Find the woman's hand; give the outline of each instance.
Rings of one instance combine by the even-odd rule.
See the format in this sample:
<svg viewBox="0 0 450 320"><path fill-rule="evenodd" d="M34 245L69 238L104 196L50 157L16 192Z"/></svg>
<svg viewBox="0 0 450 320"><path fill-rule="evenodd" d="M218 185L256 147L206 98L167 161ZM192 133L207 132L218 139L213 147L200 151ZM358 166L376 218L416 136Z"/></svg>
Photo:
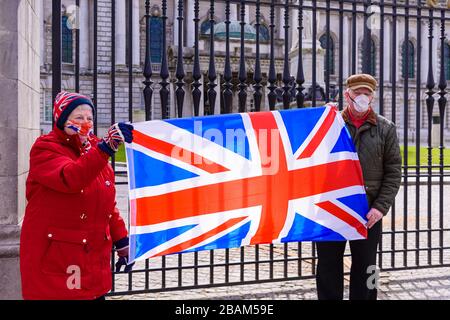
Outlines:
<svg viewBox="0 0 450 320"><path fill-rule="evenodd" d="M124 271L124 272L128 272L132 270L134 263L128 264L129 256L128 257L129 247L129 239L130 238L126 237L121 239L115 243L115 248L117 252L117 254L119 258L115 265L116 269L116 272L119 272L122 266L125 266Z"/></svg>
<svg viewBox="0 0 450 320"><path fill-rule="evenodd" d="M131 143L133 139L133 135L132 133L133 129L134 129L132 125L123 122L114 124L110 127L107 133L99 144L99 148L103 151L107 153L111 156L117 151L120 145L124 142Z"/></svg>

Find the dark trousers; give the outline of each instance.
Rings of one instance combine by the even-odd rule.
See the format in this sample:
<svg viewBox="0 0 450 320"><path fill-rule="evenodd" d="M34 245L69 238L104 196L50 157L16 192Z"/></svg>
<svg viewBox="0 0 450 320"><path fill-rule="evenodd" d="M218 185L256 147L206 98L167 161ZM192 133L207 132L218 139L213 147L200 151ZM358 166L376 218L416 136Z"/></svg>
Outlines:
<svg viewBox="0 0 450 320"><path fill-rule="evenodd" d="M377 289L369 289L367 282L368 278L375 273L373 269L368 271L368 267L376 265L376 253L381 234L381 221L378 221L372 228L368 230L368 240L359 240L349 241L350 245L352 261L350 275L350 300L376 300L377 296ZM318 261L316 277L316 281L318 296L319 300L343 300L344 281L343 258L346 245L346 241L339 242L317 242Z"/></svg>

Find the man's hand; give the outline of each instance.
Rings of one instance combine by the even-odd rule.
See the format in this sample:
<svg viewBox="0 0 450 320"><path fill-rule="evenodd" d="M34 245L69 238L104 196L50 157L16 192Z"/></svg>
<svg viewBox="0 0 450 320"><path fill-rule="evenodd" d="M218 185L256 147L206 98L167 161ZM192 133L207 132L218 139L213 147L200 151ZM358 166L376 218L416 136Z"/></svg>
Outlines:
<svg viewBox="0 0 450 320"><path fill-rule="evenodd" d="M368 220L367 224L366 225L368 229L372 228L375 223L376 223L384 217L383 213L378 210L374 208L371 208L369 212L366 216L366 217Z"/></svg>
<svg viewBox="0 0 450 320"><path fill-rule="evenodd" d="M328 102L328 103L324 105L327 107L331 107L335 109L337 111L339 110L338 105L338 103L336 102Z"/></svg>

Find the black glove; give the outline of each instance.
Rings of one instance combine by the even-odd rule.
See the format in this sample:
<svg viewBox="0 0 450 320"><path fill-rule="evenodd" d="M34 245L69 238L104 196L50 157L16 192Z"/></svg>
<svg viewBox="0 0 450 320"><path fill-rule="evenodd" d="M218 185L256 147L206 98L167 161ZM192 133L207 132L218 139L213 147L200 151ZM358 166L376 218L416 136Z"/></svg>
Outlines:
<svg viewBox="0 0 450 320"><path fill-rule="evenodd" d="M119 272L122 266L125 266L124 271L125 272L127 273L131 271L135 263L128 264L128 256L121 256L123 257L119 257L119 258L115 265L116 269L116 272Z"/></svg>
<svg viewBox="0 0 450 320"><path fill-rule="evenodd" d="M128 264L128 257L129 239L130 238L126 237L121 239L115 243L115 248L119 257L119 258L115 265L116 269L116 272L119 272L122 266L125 266L124 271L124 272L128 272L132 270L134 263Z"/></svg>
<svg viewBox="0 0 450 320"><path fill-rule="evenodd" d="M120 145L124 142L131 143L133 139L133 135L132 132L134 128L132 125L121 122L115 124L111 126L106 134L98 145L101 150L107 153L111 156L117 151Z"/></svg>

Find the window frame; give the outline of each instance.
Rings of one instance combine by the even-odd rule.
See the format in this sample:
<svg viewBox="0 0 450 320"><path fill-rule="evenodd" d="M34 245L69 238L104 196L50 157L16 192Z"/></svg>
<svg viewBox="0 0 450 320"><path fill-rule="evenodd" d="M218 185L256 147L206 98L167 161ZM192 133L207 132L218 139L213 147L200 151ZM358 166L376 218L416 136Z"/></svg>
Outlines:
<svg viewBox="0 0 450 320"><path fill-rule="evenodd" d="M406 44L410 47L408 52L410 56L408 61L410 65L406 66L407 70L407 75L408 80L414 80L416 76L415 63L416 56L415 51L415 46L412 40L408 39L403 41L401 48L401 55L402 59L401 64L401 75L402 79L406 79L405 74L406 56Z"/></svg>
<svg viewBox="0 0 450 320"><path fill-rule="evenodd" d="M66 15L62 15L61 20L61 62L65 64L73 64L74 62L73 56L73 52L74 46L73 45L74 39L73 30L68 27L67 24L69 17Z"/></svg>

